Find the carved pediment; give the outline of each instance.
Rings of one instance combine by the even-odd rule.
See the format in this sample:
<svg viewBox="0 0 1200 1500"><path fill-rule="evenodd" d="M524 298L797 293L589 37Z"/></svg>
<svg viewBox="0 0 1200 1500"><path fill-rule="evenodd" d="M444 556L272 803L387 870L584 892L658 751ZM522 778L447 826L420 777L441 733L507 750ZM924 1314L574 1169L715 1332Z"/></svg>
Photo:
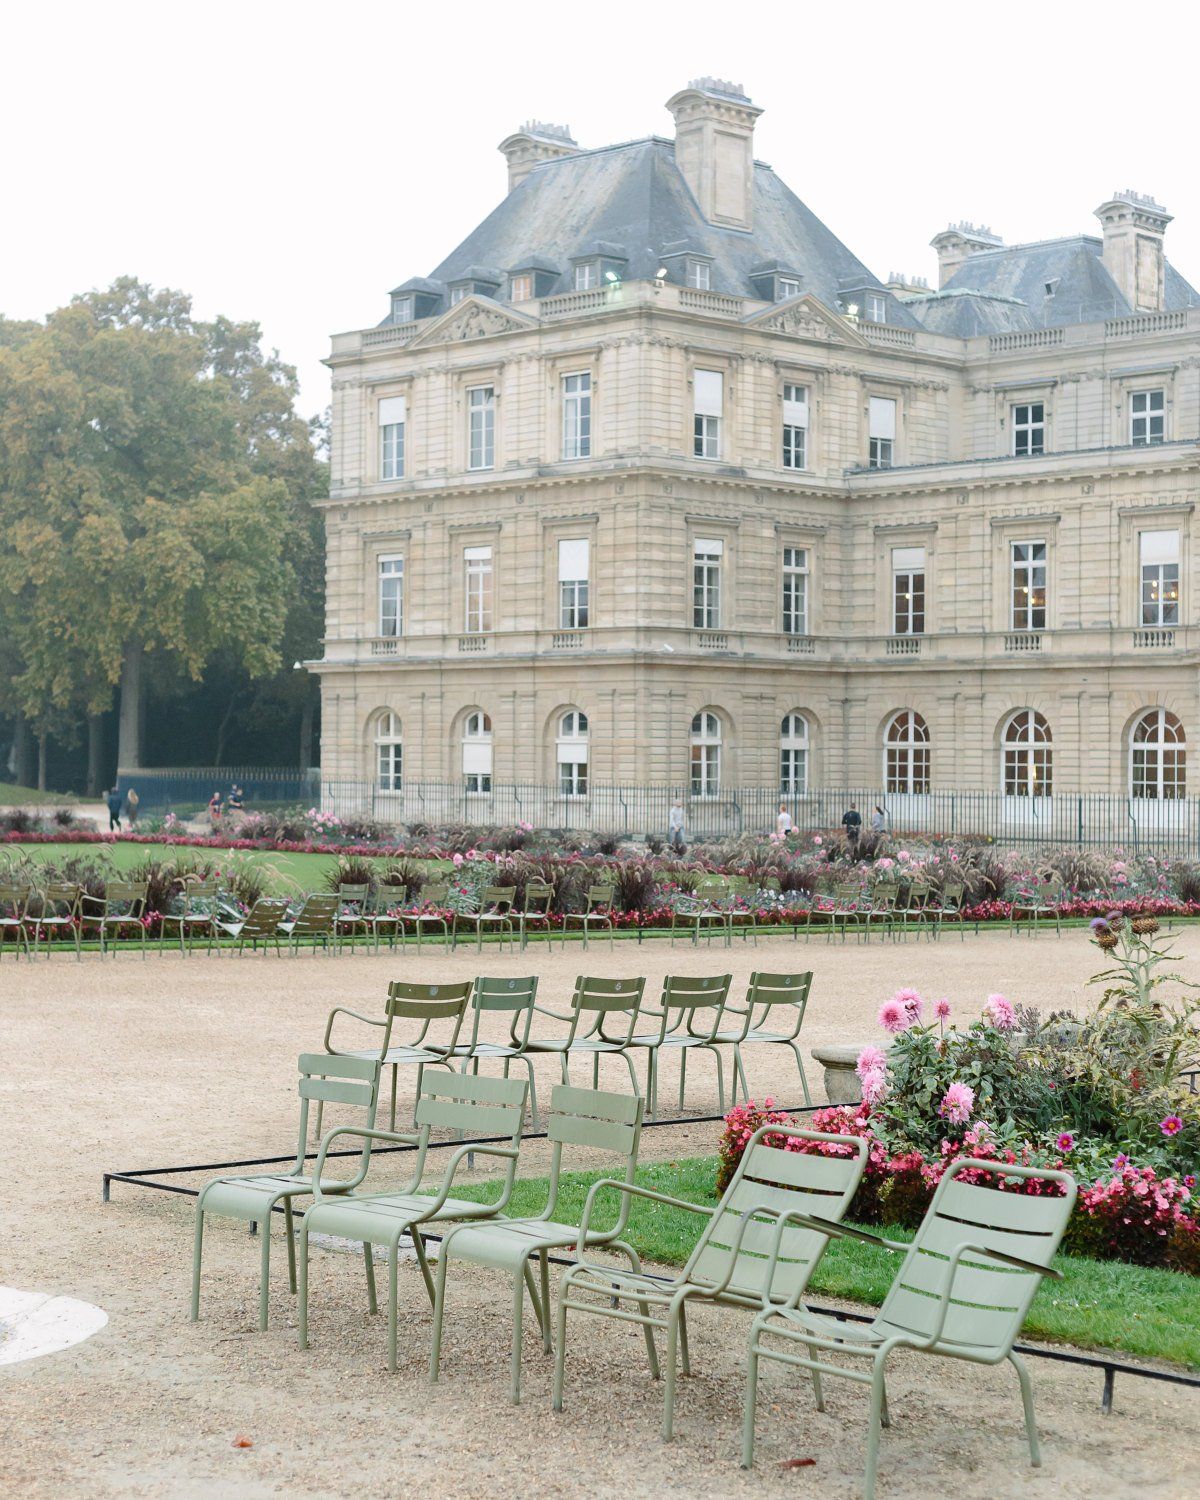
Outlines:
<svg viewBox="0 0 1200 1500"><path fill-rule="evenodd" d="M472 295L450 308L409 344L407 348L479 339L505 333L525 330L535 326L535 320L515 314L482 296Z"/></svg>
<svg viewBox="0 0 1200 1500"><path fill-rule="evenodd" d="M750 316L743 321L749 326L786 334L806 341L866 347L866 342L846 319L832 312L810 294L804 294Z"/></svg>

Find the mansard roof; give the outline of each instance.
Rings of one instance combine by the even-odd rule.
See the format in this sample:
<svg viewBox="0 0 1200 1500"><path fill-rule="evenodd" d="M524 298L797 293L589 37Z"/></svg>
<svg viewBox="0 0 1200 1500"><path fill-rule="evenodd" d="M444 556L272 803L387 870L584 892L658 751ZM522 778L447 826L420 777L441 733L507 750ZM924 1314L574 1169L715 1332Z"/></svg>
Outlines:
<svg viewBox="0 0 1200 1500"><path fill-rule="evenodd" d="M673 142L652 137L541 162L432 273L432 278L445 284L462 278L470 265L516 266L527 262L531 254L564 268L599 245L620 246L628 262L623 274L630 280L651 280L664 259L683 242L691 252L711 260L711 289L749 298L759 297L750 273L769 261L796 267L804 291L838 312L840 285L884 287L859 259L809 210L766 164L755 162L752 231L716 227L706 220L675 162ZM911 327L918 326L902 305L890 299L889 321ZM565 273L554 291L570 290Z"/></svg>

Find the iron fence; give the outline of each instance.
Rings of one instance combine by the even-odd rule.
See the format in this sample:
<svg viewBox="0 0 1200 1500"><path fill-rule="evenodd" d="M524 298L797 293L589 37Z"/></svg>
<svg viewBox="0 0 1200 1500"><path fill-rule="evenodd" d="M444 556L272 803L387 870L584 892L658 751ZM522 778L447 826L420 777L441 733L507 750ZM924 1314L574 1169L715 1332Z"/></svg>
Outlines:
<svg viewBox="0 0 1200 1500"><path fill-rule="evenodd" d="M205 806L216 790L226 800L235 785L241 789L247 808L253 804L319 805L322 779L318 770L293 767L231 766L217 767L120 769L116 783L119 791L137 790L141 814L177 812Z"/></svg>

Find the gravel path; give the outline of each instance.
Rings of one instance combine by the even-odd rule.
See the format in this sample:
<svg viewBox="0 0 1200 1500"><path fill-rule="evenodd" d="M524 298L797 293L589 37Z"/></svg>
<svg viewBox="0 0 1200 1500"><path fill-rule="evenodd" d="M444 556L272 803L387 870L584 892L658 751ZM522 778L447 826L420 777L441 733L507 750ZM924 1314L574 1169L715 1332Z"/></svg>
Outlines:
<svg viewBox="0 0 1200 1500"><path fill-rule="evenodd" d="M572 1338L565 1412L549 1411L550 1362L529 1339L520 1413L507 1406L508 1283L466 1272L453 1285L441 1386L425 1384L430 1312L415 1268L402 1268L401 1370L387 1375L382 1321L367 1319L358 1258L319 1253L313 1269L313 1348L299 1353L279 1242L269 1333L256 1332L257 1251L242 1229L216 1220L207 1234L202 1322L187 1322L192 1201L115 1186L111 1205L100 1204L100 1171L287 1152L295 1139L294 1056L320 1046L326 1012L337 1002L376 1013L388 980L538 972L543 1003L564 1008L575 973L645 974L652 994L665 972L733 972L736 989L753 969L815 969L806 1043L874 1040L877 1004L902 982L951 1000L960 1019L973 1015L991 990L1046 1007L1086 1005L1095 956L1081 933L1032 940L990 933L931 944L765 943L697 950L659 943L546 952L329 958L97 958L0 965L0 1130L11 1154L0 1228L0 1282L25 1291L81 1298L106 1310L108 1326L72 1349L5 1368L0 1493L36 1496L217 1496L391 1494L428 1486L444 1496L630 1494L853 1496L861 1477L864 1398L859 1387L837 1382L824 1415L815 1414L808 1390L775 1368L764 1377L758 1469L748 1476L737 1467L745 1320L731 1311L694 1315L692 1380L682 1382L675 1444L657 1439L661 1388L651 1383L636 1335L607 1321ZM883 1444L881 1496L1196 1495L1194 1461L1180 1435L1195 1429L1196 1396L1165 1386L1118 1381L1115 1415L1099 1416L1099 1376L1045 1363L1033 1368L1046 1467L1028 1468L1015 1379L1008 1366L994 1371L899 1358L889 1384L894 1423ZM714 1148L715 1125L646 1132L646 1156L698 1155ZM754 1092L798 1100L794 1074L782 1059L758 1053L750 1071ZM703 1062L689 1076L688 1112L716 1109L715 1083ZM1187 929L1177 951L1200 959L1200 930ZM780 1467L811 1456L813 1467Z"/></svg>

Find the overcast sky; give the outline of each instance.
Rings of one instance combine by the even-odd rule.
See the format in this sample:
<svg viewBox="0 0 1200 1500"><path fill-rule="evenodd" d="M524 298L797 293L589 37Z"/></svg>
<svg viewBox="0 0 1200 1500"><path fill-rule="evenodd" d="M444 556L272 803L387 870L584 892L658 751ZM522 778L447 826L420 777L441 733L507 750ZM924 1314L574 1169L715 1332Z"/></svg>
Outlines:
<svg viewBox="0 0 1200 1500"><path fill-rule="evenodd" d="M590 6L542 3L426 5L278 0L84 4L0 0L3 229L0 233L0 313L32 318L125 272L191 292L198 314L259 320L266 340L299 368L306 414L326 406L328 335L379 321L390 286L431 269L503 197L507 177L496 144L529 117L567 124L585 147L673 131L664 101L693 77L710 74L740 83L763 110L755 150L878 276L897 269L937 280L929 238L953 219L988 224L1010 242L1099 230L1092 211L1117 188L1154 194L1177 218L1167 231L1167 254L1193 284L1200 284L1200 203L1195 96L1198 26L1190 6L1159 3L1142 21L1129 4L949 5L944 1L842 6L717 4Z"/></svg>

